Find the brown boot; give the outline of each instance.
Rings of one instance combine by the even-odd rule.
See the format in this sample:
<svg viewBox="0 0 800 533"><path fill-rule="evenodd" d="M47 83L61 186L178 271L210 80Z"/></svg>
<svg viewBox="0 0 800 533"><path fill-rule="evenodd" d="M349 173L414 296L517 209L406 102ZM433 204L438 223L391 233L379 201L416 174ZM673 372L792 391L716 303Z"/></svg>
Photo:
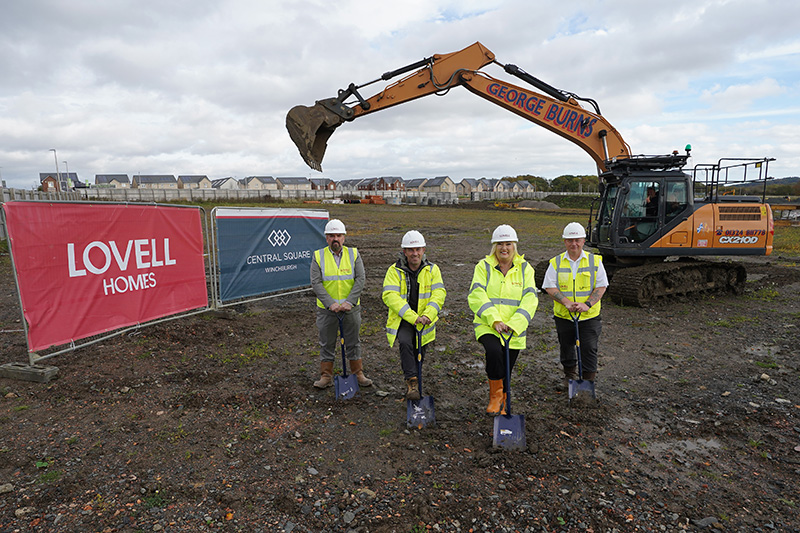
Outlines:
<svg viewBox="0 0 800 533"><path fill-rule="evenodd" d="M405 395L405 400L420 400L419 386L417 376L412 378L406 379L407 391Z"/></svg>
<svg viewBox="0 0 800 533"><path fill-rule="evenodd" d="M583 379L588 381L593 382L595 381L597 372L584 372L583 375Z"/></svg>
<svg viewBox="0 0 800 533"><path fill-rule="evenodd" d="M564 367L564 377L562 382L563 388L562 390L567 391L569 387L569 380L578 380L578 369L577 365L574 366Z"/></svg>
<svg viewBox="0 0 800 533"><path fill-rule="evenodd" d="M503 380L489 380L490 390L490 400L486 410L486 413L490 416L496 416L501 414L505 414L505 394L503 390Z"/></svg>
<svg viewBox="0 0 800 533"><path fill-rule="evenodd" d="M356 360L349 360L350 372L355 375L356 375L359 386L364 387L368 387L372 385L373 381L365 376L363 372L362 365L362 359Z"/></svg>
<svg viewBox="0 0 800 533"><path fill-rule="evenodd" d="M321 376L319 380L313 383L314 387L322 389L332 386L332 379L334 363L332 362L324 362L324 361L320 363L320 370Z"/></svg>

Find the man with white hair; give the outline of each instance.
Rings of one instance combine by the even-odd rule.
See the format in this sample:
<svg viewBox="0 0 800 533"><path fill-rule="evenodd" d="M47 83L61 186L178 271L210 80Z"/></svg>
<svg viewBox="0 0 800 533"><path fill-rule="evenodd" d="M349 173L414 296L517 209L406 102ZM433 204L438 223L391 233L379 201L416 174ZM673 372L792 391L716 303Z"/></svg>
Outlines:
<svg viewBox="0 0 800 533"><path fill-rule="evenodd" d="M542 288L554 299L554 316L560 347L560 360L564 370L564 383L581 378L592 382L596 379L598 355L598 342L602 327L600 315L601 299L608 285L608 280L601 256L583 251L586 233L582 225L576 222L570 222L564 229L562 236L567 251L551 259L543 283ZM572 316L579 316L579 335L583 375L579 377L577 357L575 350L575 325Z"/></svg>
<svg viewBox="0 0 800 533"><path fill-rule="evenodd" d="M320 357L320 379L312 384L317 388L323 389L332 385L332 380L336 342L339 331L339 316L343 319L343 336L345 343L345 351L352 374L356 375L359 386L368 387L373 382L364 375L360 349L360 338L359 331L361 323L360 295L365 283L365 272L362 259L357 249L344 246L346 231L344 224L339 219L331 219L326 225L324 231L328 246L314 252L310 268L311 286L317 298L316 323L319 333Z"/></svg>

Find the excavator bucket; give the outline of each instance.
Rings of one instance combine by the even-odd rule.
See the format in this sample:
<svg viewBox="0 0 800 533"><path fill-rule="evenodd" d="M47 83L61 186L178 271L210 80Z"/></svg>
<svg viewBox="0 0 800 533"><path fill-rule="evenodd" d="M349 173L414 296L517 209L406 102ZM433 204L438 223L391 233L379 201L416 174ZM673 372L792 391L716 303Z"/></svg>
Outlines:
<svg viewBox="0 0 800 533"><path fill-rule="evenodd" d="M302 106L295 106L287 113L286 126L292 140L297 147L304 160L313 170L322 171L321 163L327 146L327 141L337 127L345 121L340 117L318 103L312 107Z"/></svg>

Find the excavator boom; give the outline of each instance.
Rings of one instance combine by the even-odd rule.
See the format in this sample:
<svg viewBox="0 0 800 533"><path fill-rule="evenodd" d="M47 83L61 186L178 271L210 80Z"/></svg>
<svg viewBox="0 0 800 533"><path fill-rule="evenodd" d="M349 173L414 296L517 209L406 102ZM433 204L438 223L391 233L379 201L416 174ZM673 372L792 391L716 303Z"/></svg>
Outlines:
<svg viewBox="0 0 800 533"><path fill-rule="evenodd" d="M306 163L315 170L320 170L328 140L337 127L364 115L432 94L446 94L451 88L461 85L474 94L544 127L580 146L593 158L601 171L605 171L607 162L613 159L630 157L630 149L619 134L600 114L595 103L596 113L583 108L578 102L576 96L556 89L526 73L514 65L502 65L507 72L529 83L547 95L493 78L480 71L483 67L496 62L495 55L480 43L476 43L458 52L436 55L400 69L385 73L378 79L359 86L352 84L335 97L317 101L313 107L295 106L286 116L286 128ZM375 82L384 81L409 72L409 74L366 99L358 91ZM346 101L352 98L359 100L351 104Z"/></svg>

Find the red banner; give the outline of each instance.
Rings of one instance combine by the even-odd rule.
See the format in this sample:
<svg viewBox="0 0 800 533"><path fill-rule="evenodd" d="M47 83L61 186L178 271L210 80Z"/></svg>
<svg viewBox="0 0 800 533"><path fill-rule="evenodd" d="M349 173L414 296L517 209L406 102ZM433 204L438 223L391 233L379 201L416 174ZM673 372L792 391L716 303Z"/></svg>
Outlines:
<svg viewBox="0 0 800 533"><path fill-rule="evenodd" d="M195 208L84 203L7 202L3 205L28 335L29 350L34 351L208 305L201 212Z"/></svg>

